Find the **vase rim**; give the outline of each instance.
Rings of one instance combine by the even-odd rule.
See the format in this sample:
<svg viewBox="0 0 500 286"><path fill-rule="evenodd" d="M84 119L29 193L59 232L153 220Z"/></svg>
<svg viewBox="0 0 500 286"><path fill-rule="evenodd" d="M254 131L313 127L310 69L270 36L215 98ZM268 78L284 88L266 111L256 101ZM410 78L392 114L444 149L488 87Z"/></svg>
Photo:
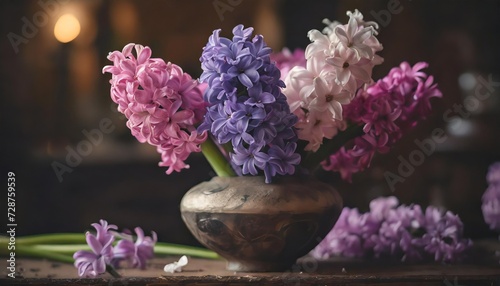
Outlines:
<svg viewBox="0 0 500 286"><path fill-rule="evenodd" d="M181 211L199 211L203 208L208 212L254 213L260 209L267 209L268 212L275 213L303 213L307 212L314 213L320 212L334 204L342 205L342 199L340 195L333 186L316 180L285 180L280 183L267 184L257 176L253 177L250 176L246 177L213 177L210 181L206 181L199 184L190 189L184 196L181 202Z"/></svg>

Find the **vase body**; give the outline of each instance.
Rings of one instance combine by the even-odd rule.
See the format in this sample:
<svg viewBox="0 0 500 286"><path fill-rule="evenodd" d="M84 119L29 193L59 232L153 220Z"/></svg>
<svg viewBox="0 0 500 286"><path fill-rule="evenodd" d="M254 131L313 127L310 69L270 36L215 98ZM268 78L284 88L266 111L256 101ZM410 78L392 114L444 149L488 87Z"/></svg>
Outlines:
<svg viewBox="0 0 500 286"><path fill-rule="evenodd" d="M227 270L260 272L267 271L282 271L287 269L317 245L333 227L339 216L342 208L342 199L336 190L331 186L316 180L300 178L286 178L274 183L266 184L262 176L245 176L241 177L215 177L192 188L186 193L181 202L181 215L188 228L201 244L216 252L228 261Z"/></svg>

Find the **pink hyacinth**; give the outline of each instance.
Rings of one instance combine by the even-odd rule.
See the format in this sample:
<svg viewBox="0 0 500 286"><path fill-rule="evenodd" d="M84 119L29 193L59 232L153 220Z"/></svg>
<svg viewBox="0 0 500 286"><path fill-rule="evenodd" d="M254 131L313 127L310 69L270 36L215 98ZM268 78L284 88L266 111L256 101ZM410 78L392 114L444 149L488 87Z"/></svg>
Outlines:
<svg viewBox="0 0 500 286"><path fill-rule="evenodd" d="M184 162L191 152L201 152L200 144L206 140L207 136L206 132L198 133L195 126L200 123L204 116L206 104L203 100L203 92L206 86L198 82L176 65L158 58L151 58L151 48L129 43L123 48L122 52L116 51L109 54L108 59L113 61L113 65L104 67L102 71L112 73L111 83L111 99L118 104L118 110L125 115L128 120L126 124L138 141L142 143L146 142L156 147L162 158L161 166L169 167L166 172L168 174L189 167ZM136 52L136 56L131 52L134 48Z"/></svg>

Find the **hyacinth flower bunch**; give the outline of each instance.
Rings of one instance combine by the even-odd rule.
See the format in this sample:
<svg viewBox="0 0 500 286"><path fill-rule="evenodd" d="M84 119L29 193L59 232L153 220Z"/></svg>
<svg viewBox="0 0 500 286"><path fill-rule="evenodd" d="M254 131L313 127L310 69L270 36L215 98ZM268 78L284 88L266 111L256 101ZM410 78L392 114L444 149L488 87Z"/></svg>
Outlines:
<svg viewBox="0 0 500 286"><path fill-rule="evenodd" d="M266 44L262 35L253 35L253 29L239 25L234 28L232 38L223 37L220 30L215 30L202 50L200 59L202 72L198 80L194 79L175 64L151 57L151 48L129 43L121 51L113 51L107 58L114 63L103 68L103 72L111 73L111 98L126 117L131 133L141 142L146 142L156 147L161 156L160 166L168 167L167 174L190 167L185 161L191 153L201 151L219 176L264 176L268 184L277 176L310 175L320 167L328 171L339 172L343 179L351 180L352 174L368 168L375 153L387 153L407 130L413 127L431 111L430 99L442 96L432 77L422 71L428 65L424 62L413 65L405 62L391 70L387 76L377 81L372 80L372 69L384 61L377 53L383 49L377 38L377 23L364 21L361 12L348 12L349 19L347 24L325 20L326 28L321 31L312 29L308 35L311 42L304 50L273 52Z"/></svg>
<svg viewBox="0 0 500 286"><path fill-rule="evenodd" d="M433 206L429 206L424 210L418 205L400 205L396 197L381 197L371 201L369 212L361 213L355 208L344 207L336 225L319 245L310 252L312 256L319 259L326 259L337 256L360 258L381 258L412 262L427 261L432 260L445 263L457 262L464 259L472 245L472 241L463 237L463 224L458 216L449 211L444 212Z"/></svg>

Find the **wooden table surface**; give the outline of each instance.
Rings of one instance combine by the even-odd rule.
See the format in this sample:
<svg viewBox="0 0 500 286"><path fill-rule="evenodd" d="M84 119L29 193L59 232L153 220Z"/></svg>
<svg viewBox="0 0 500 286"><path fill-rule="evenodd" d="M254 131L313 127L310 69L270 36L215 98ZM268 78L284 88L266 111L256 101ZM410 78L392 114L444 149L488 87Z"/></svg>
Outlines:
<svg viewBox="0 0 500 286"><path fill-rule="evenodd" d="M151 260L146 270L130 269L118 269L123 278L114 278L108 274L104 274L96 278L79 278L76 269L73 265L40 259L20 258L16 259L17 276L13 279L7 276L8 271L4 266L0 271L0 285L125 285L129 286L136 285L266 285L399 285L436 285L453 286L500 285L500 265L497 258L483 251L477 253L465 262L455 264L421 263L413 264L375 260L357 260L341 258L337 258L326 261L318 261L309 257L305 257L299 260L297 264L288 271L271 273L248 273L227 271L225 260L213 260L190 258L187 266L183 268L182 272L171 274L163 272L164 265L176 261L180 257L159 257ZM2 257L2 262L7 258Z"/></svg>

